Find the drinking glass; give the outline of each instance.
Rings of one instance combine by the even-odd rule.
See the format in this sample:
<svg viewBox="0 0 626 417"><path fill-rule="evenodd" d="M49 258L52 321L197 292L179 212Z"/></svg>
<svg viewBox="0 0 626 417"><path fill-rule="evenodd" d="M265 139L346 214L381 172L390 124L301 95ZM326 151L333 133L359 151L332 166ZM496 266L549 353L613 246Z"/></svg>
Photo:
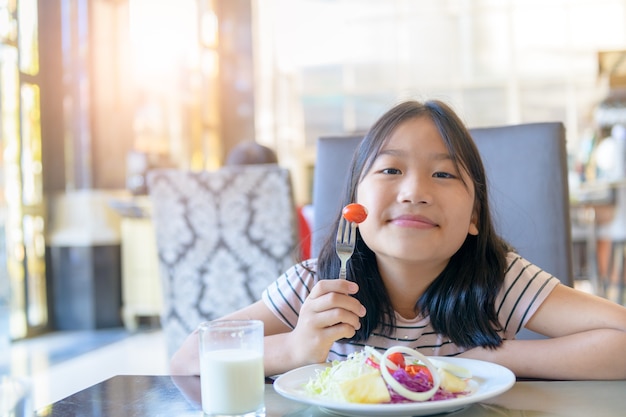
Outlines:
<svg viewBox="0 0 626 417"><path fill-rule="evenodd" d="M265 415L264 398L263 332L263 322L258 320L218 320L201 323L199 327L200 371L202 406L205 415L213 417L222 416L244 416L248 417Z"/></svg>

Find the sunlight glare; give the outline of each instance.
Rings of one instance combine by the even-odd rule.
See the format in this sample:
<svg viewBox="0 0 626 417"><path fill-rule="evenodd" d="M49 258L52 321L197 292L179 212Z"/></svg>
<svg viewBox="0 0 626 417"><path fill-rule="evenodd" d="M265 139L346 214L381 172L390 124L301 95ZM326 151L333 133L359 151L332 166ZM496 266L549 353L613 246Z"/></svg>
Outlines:
<svg viewBox="0 0 626 417"><path fill-rule="evenodd" d="M193 66L197 61L197 15L196 2L192 0L130 0L130 33L133 56L133 64L136 80L141 83L147 83L148 85L169 80L175 83L181 67Z"/></svg>

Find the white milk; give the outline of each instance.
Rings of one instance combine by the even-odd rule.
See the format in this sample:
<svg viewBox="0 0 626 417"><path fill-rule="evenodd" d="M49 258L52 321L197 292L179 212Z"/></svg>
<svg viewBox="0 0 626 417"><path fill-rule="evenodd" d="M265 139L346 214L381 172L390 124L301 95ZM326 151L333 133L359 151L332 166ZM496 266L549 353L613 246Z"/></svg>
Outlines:
<svg viewBox="0 0 626 417"><path fill-rule="evenodd" d="M250 413L260 408L264 400L264 377L263 358L261 353L251 350L225 349L227 350L216 350L204 353L201 362L201 387L203 411L207 414L213 414L236 415Z"/></svg>

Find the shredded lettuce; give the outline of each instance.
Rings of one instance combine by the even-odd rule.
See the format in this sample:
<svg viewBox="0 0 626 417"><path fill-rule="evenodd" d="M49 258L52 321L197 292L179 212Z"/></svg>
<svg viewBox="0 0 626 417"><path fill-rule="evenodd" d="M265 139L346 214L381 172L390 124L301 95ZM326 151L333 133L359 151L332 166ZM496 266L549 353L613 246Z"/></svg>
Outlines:
<svg viewBox="0 0 626 417"><path fill-rule="evenodd" d="M305 392L309 395L342 402L346 401L343 397L339 385L343 382L354 379L364 374L372 372L373 368L365 362L368 356L365 351L361 351L350 354L346 360L342 361L334 360L330 366L321 371L317 371L317 375L309 380L305 386Z"/></svg>

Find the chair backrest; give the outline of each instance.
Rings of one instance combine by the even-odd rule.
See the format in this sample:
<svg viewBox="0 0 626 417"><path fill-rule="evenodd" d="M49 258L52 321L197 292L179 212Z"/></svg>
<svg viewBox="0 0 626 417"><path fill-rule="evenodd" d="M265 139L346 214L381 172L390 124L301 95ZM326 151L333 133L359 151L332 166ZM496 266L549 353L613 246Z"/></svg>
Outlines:
<svg viewBox="0 0 626 417"><path fill-rule="evenodd" d="M521 255L557 277L565 284L573 286L571 235L564 124L557 122L550 122L471 129L471 133L481 154L487 174L492 212L497 232L519 251ZM314 257L319 251L323 237L331 226L340 207L339 195L343 192L350 159L362 136L324 137L318 139L316 164L314 173L313 194L314 217L312 253Z"/></svg>
<svg viewBox="0 0 626 417"><path fill-rule="evenodd" d="M148 175L148 186L156 237L164 300L161 322L166 338L170 355L178 349L185 337L203 321L212 320L248 305L260 298L262 290L293 264L297 235L297 221L289 171L274 164L231 166L214 171L191 171L168 169L150 171Z"/></svg>

